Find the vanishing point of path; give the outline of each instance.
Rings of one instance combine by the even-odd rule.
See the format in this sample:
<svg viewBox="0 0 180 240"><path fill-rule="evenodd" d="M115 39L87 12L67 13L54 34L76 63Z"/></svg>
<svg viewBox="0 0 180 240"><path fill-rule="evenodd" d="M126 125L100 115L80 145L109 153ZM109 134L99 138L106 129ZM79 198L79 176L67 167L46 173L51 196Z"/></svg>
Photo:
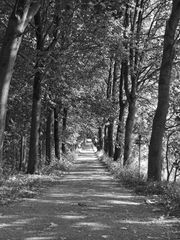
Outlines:
<svg viewBox="0 0 180 240"><path fill-rule="evenodd" d="M163 213L153 211L153 207L147 205L144 201L144 196L137 196L130 191L121 186L101 164L92 150L90 143L84 150L80 152L75 169L63 178L60 184L54 186L49 188L40 196L34 199L27 199L21 202L12 204L10 206L0 207L0 239L5 240L63 240L99 240L103 239L112 240L147 240L151 239L158 240L176 240L180 239L180 233L178 229L179 223L178 219L174 218L168 219L161 217Z"/></svg>

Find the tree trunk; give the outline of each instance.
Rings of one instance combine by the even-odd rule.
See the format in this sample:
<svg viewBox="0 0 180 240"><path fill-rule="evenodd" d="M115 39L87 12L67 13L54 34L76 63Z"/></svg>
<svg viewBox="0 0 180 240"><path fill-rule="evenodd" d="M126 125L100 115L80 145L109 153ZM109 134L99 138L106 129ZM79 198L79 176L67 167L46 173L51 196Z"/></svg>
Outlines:
<svg viewBox="0 0 180 240"><path fill-rule="evenodd" d="M120 108L119 116L119 120L117 129L116 138L115 150L114 155L114 161L116 161L121 158L122 151L123 145L123 141L124 125L124 116L125 104L123 104Z"/></svg>
<svg viewBox="0 0 180 240"><path fill-rule="evenodd" d="M114 157L114 161L116 161L121 158L123 143L122 145L123 140L124 126L124 112L126 104L123 99L123 88L124 84L123 71L123 64L121 64L121 72L119 86L119 115L117 131L116 136L115 150Z"/></svg>
<svg viewBox="0 0 180 240"><path fill-rule="evenodd" d="M14 65L16 60L17 55L21 42L24 31L29 22L36 13L40 6L40 4L33 4L30 6L31 1L25 0L19 1L17 0L14 8L9 20L0 53L0 164L2 163L3 153L3 142L6 117L7 102L8 98L10 83L12 77Z"/></svg>
<svg viewBox="0 0 180 240"><path fill-rule="evenodd" d="M60 160L60 146L59 131L59 126L58 115L58 111L59 111L58 107L55 107L54 110L54 135L55 151L55 157Z"/></svg>
<svg viewBox="0 0 180 240"><path fill-rule="evenodd" d="M111 57L110 61L110 65L108 78L107 85L107 99L110 99L112 92L112 73L113 61Z"/></svg>
<svg viewBox="0 0 180 240"><path fill-rule="evenodd" d="M63 130L62 137L63 135L62 144L62 153L65 154L66 152L66 134L67 120L67 108L64 108L63 113Z"/></svg>
<svg viewBox="0 0 180 240"><path fill-rule="evenodd" d="M25 136L21 136L21 141L20 154L19 167L19 171L21 171L23 167L24 164L25 166L26 158L26 137Z"/></svg>
<svg viewBox="0 0 180 240"><path fill-rule="evenodd" d="M128 164L130 159L129 159L131 151L132 143L132 136L134 124L135 115L136 111L136 99L132 99L132 102L129 102L128 112L128 116L126 121L125 132L124 150L124 157L123 164L124 166Z"/></svg>
<svg viewBox="0 0 180 240"><path fill-rule="evenodd" d="M97 150L100 151L102 150L103 146L102 132L102 127L99 127L98 130L98 145Z"/></svg>
<svg viewBox="0 0 180 240"><path fill-rule="evenodd" d="M37 49L37 62L35 67L36 69L35 78L34 76L33 95L32 113L31 122L30 142L29 155L28 166L27 173L32 174L35 172L38 165L39 159L39 137L40 127L41 107L41 83L43 75L42 71L41 71L40 67L42 67L41 62L41 57L38 55L43 51L44 43L43 35L42 28L41 14L39 10L38 12L34 18L35 22L36 29Z"/></svg>
<svg viewBox="0 0 180 240"><path fill-rule="evenodd" d="M54 118L53 120L54 114L52 113L54 113L53 109L49 109L47 120L46 127L46 160L45 164L47 165L51 165L50 164L52 160L52 141L53 133L52 135L53 126L53 122Z"/></svg>
<svg viewBox="0 0 180 240"><path fill-rule="evenodd" d="M173 2L172 11L169 19L166 24L166 27L164 39L164 44L162 61L160 71L159 81L158 98L158 103L154 118L150 143L148 161L148 180L161 181L162 161L162 145L165 128L166 118L168 112L169 102L169 97L170 83L172 66L175 53L175 47L174 49L175 41L175 36L180 17L180 0L174 0Z"/></svg>
<svg viewBox="0 0 180 240"><path fill-rule="evenodd" d="M114 131L113 133L114 127L114 117L110 117L109 119L108 132L108 156L112 158L114 153L114 141L113 137ZM113 73L113 80L111 96L108 96L111 98L113 105L115 105L116 99L116 95L117 81L119 77L119 61L116 59L115 58Z"/></svg>
<svg viewBox="0 0 180 240"><path fill-rule="evenodd" d="M128 110L128 116L126 122L125 132L124 153L124 159L123 164L124 166L129 163L129 158L131 153L132 141L132 136L133 130L136 111L136 106L137 90L139 75L139 71L140 53L138 47L136 49L134 46L139 43L140 39L140 35L142 26L142 22L143 18L142 17L144 5L144 0L136 0L135 3L135 7L131 23L131 35L129 47L129 59L127 60L125 59L123 64L124 78L124 86L127 99L129 105ZM129 19L130 17L128 12L129 6L127 5L126 9L127 13L124 20L124 26L126 29L129 23ZM128 50L128 46L126 42L124 45L126 50L127 48ZM124 34L125 39L127 39L126 32ZM129 83L129 76L130 74L130 79L131 83ZM141 9L141 11L138 10Z"/></svg>
<svg viewBox="0 0 180 240"><path fill-rule="evenodd" d="M42 73L38 72L36 72L34 80L33 91L33 96L32 115L31 124L30 141L29 156L27 173L32 174L36 171L36 168L38 164L39 158L39 136L40 126L41 106L41 85Z"/></svg>
<svg viewBox="0 0 180 240"><path fill-rule="evenodd" d="M107 133L108 127L109 126L105 125L104 130L104 151L107 155L108 151L108 134Z"/></svg>
<svg viewBox="0 0 180 240"><path fill-rule="evenodd" d="M114 146L113 141L113 136L114 122L113 120L110 120L110 122L108 126L108 155L109 157L113 157L113 153L114 149L112 148L114 148L113 144Z"/></svg>

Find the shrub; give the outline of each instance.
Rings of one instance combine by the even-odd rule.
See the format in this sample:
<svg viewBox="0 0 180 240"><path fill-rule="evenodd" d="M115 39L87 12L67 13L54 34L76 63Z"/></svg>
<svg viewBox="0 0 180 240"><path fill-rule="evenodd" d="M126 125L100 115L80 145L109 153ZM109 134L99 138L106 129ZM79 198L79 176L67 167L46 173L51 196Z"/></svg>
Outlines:
<svg viewBox="0 0 180 240"><path fill-rule="evenodd" d="M143 195L150 196L154 195L159 196L159 203L163 205L165 207L167 214L175 215L180 216L180 183L158 182L147 182L145 176L141 175L142 176L139 176L138 167L134 164L132 164L124 168L120 162L115 162L111 159L102 153L97 153L99 159L102 163L106 165L106 166L113 175L119 179L122 184L132 188L134 189L135 193Z"/></svg>
<svg viewBox="0 0 180 240"><path fill-rule="evenodd" d="M131 164L125 167L123 167L122 163L118 161L114 162L112 158L111 160L107 155L101 155L103 154L99 155L98 155L101 162L106 165L110 172L124 184L130 186L134 187L135 186L138 184L142 185L143 184L145 183L145 177L143 174L139 175L139 171L137 166L135 164Z"/></svg>

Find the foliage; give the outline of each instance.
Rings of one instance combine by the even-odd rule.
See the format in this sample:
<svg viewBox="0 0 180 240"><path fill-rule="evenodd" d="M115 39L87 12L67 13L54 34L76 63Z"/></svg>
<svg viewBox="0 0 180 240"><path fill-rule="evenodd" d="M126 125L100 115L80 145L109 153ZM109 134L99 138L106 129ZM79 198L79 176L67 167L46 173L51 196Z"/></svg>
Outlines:
<svg viewBox="0 0 180 240"><path fill-rule="evenodd" d="M180 185L179 183L157 182L146 182L146 180L142 174L139 178L139 174L137 169L132 166L132 165L125 168L123 168L121 163L119 162L115 162L111 159L109 158L101 152L96 153L98 154L99 159L108 169L120 182L121 183L127 187L129 187L135 191L135 193L142 195L151 197L152 196L159 196L158 200L158 204L163 205L167 214L175 215L179 216L180 212Z"/></svg>
<svg viewBox="0 0 180 240"><path fill-rule="evenodd" d="M73 152L62 156L61 160L59 160L54 157L55 158L51 161L50 165L44 166L43 167L41 170L41 174L43 175L56 176L62 176L62 172L63 173L69 172L73 167L73 164L75 160L76 156L76 154L77 153Z"/></svg>
<svg viewBox="0 0 180 240"><path fill-rule="evenodd" d="M180 185L176 183L177 184L165 182L148 182L141 186L136 186L135 191L138 194L150 196L154 195L158 195L160 196L159 200L159 204L161 204L165 207L166 213L167 214L178 216L179 216L180 212Z"/></svg>
<svg viewBox="0 0 180 240"><path fill-rule="evenodd" d="M42 105L40 135L40 140L42 145L41 154L42 159L46 158L43 150L45 143L47 110L51 107L60 106L58 120L60 129L62 128L63 107L67 107L68 111L67 128L63 137L60 130L60 144L65 139L68 150L72 150L89 135L94 140L98 138L98 127L104 127L111 117L114 119L114 132L113 139L115 143L119 112L118 85L116 87L115 104L111 99L107 99L107 88L111 58L118 60L120 65L124 60L129 58L130 54L129 49L125 48L126 44L131 45L138 55L139 62L136 69L129 69L129 76L134 74L137 76L136 107L135 123L132 136L133 144L138 134L142 135L145 145L143 149L143 158L147 163L149 141L151 132L153 118L157 102L159 69L161 62L165 24L169 14L171 6L171 2L160 0L156 1L152 0L145 1L142 8L136 6L137 1L133 0L129 1L128 10L132 21L135 12L143 14L142 24L138 37L131 27L132 23L125 27L124 22L126 11L127 1L72 1L72 15L66 19L66 12L60 10L57 18L61 23L54 32L56 7L55 0L44 2L42 9L43 25L42 32L45 44L42 53L36 50L36 44L34 22L31 23L24 35L15 67L9 97L5 136L3 169L7 175L17 172L20 158L20 146L21 136L26 136L27 140L26 153L29 153L29 140L31 121L33 79L36 72L35 65L38 56L42 65L43 78L41 83L42 97ZM179 103L179 49L177 43L176 50L176 59L173 67L172 86L170 93L170 106L166 129L165 139L171 131L175 131L170 140L168 154L166 154L166 138L163 145L164 149L163 158L167 156L170 169L178 158L173 155L179 151L179 143L178 127L175 121L180 111L177 107ZM2 1L0 8L0 36L3 35L12 6L6 1ZM127 178L133 174L135 179L139 177L136 166L129 169L123 169L120 163L117 163L119 169L121 177ZM131 158L135 163L138 149L134 143L132 150L133 154ZM57 33L54 48L47 49ZM124 124L128 114L127 103L123 120ZM122 133L121 145L124 146L124 133ZM123 103L127 101L123 88ZM129 90L133 84L129 80ZM119 84L119 76L116 84ZM43 166L44 172L47 167Z"/></svg>
<svg viewBox="0 0 180 240"><path fill-rule="evenodd" d="M139 184L144 184L145 182L145 178L143 175L139 176L139 172L137 166L133 164L123 167L121 162L117 161L118 162L114 162L113 159L111 159L105 155L99 154L99 158L102 162L104 164L108 167L109 171L118 179L120 180L120 182L127 186L134 187Z"/></svg>
<svg viewBox="0 0 180 240"><path fill-rule="evenodd" d="M30 198L36 196L39 192L40 191L47 186L53 183L59 182L65 173L66 172L73 168L73 162L76 157L76 153L74 152L69 154L65 156L63 156L62 160L58 162L56 158L53 162L52 162L50 166L45 166L41 169L41 173L38 175L32 175L16 174L6 178L2 178L0 182L0 204L6 204L15 200L25 198Z"/></svg>
<svg viewBox="0 0 180 240"><path fill-rule="evenodd" d="M0 204L4 205L16 200L18 200L24 198L30 198L36 196L43 187L47 186L52 183L54 183L59 180L58 179L58 178L54 176L42 175L29 175L18 174L10 176L8 179L1 180L0 187Z"/></svg>

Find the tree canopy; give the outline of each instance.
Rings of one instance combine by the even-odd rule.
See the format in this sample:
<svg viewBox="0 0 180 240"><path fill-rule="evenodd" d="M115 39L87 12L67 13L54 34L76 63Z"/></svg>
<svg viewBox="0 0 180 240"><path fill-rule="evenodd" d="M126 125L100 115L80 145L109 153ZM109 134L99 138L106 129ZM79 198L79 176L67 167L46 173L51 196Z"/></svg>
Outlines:
<svg viewBox="0 0 180 240"><path fill-rule="evenodd" d="M42 164L50 164L53 155L58 159L68 151L72 151L86 138L91 138L98 149L102 150L116 161L121 161L123 166L138 162L138 144L143 152L142 163L148 171L148 179L160 180L163 170L167 169L165 176L178 175L180 167L179 156L180 147L179 142L180 109L179 104L179 9L180 1L148 0L113 0L109 1L103 0L96 1L92 0L51 0L33 1L29 0L13 1L3 0L0 9L0 96L0 122L1 166L4 171L16 171L19 161L23 161L25 171L29 173L35 173ZM26 144L22 145L22 138L26 138ZM26 153L22 159L22 150ZM163 105L165 100L167 106Z"/></svg>

